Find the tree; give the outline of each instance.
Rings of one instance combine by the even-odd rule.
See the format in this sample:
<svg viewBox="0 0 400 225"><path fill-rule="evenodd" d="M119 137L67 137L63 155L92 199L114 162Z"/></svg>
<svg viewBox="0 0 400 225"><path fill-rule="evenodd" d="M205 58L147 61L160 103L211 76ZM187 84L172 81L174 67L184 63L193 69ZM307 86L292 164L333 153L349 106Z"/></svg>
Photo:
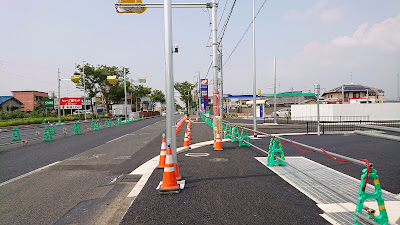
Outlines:
<svg viewBox="0 0 400 225"><path fill-rule="evenodd" d="M145 87L142 85L135 85L132 92L135 97L135 104L137 100L136 98L140 98L139 99L143 97L147 96L151 94L151 88L149 87ZM136 111L138 110L137 108ZM135 105L137 105L136 103Z"/></svg>
<svg viewBox="0 0 400 225"><path fill-rule="evenodd" d="M151 100L153 100L155 102L165 103L166 99L165 101L165 94L160 90L155 89L151 94Z"/></svg>
<svg viewBox="0 0 400 225"><path fill-rule="evenodd" d="M79 75L83 74L83 70L84 68L85 80L85 88L87 93L88 93L87 97L91 98L95 97L97 93L102 93L105 99L107 114L109 110L110 103L119 101L124 95L124 87L123 83L124 77L124 67L109 66L105 65L100 65L94 66L88 63L82 65L76 65L77 72L74 73L74 75ZM107 76L116 76L117 84L109 84L107 81ZM84 89L83 80L83 76L80 76L80 82L75 85L82 90ZM127 80L127 91L132 91L132 87L131 83ZM107 94L104 88L107 84L110 86L110 90ZM125 68L126 74L129 74L129 68ZM120 96L122 91L122 97Z"/></svg>
<svg viewBox="0 0 400 225"><path fill-rule="evenodd" d="M187 81L181 83L177 82L175 83L174 87L180 94L181 95L180 100L185 103L187 111L187 114L189 114L189 108L188 110L189 105L193 102L192 93L191 93L195 86L195 84L190 83Z"/></svg>

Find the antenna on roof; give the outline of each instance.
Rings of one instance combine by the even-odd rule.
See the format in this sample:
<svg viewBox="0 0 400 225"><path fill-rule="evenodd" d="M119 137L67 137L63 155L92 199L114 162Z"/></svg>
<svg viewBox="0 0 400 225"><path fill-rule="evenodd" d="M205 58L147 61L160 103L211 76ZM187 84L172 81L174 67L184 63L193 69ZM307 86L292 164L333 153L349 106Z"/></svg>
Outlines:
<svg viewBox="0 0 400 225"><path fill-rule="evenodd" d="M352 71L351 74L351 85L353 85L352 75Z"/></svg>

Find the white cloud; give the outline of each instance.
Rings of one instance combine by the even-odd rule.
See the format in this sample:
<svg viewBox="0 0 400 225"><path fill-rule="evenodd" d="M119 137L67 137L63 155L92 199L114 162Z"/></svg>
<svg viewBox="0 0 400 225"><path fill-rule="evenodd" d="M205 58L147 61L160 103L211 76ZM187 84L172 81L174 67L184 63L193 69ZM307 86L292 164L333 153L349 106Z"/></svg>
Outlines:
<svg viewBox="0 0 400 225"><path fill-rule="evenodd" d="M321 9L322 9L327 5L328 1L326 0L321 0L316 3L310 8L306 11L305 16L315 15L319 13Z"/></svg>
<svg viewBox="0 0 400 225"><path fill-rule="evenodd" d="M389 18L379 23L377 23L369 27L368 24L361 24L354 33L350 36L341 36L331 41L334 46L347 48L352 47L366 47L379 49L379 50L395 52L400 50L400 13L398 16Z"/></svg>
<svg viewBox="0 0 400 225"><path fill-rule="evenodd" d="M335 8L322 11L320 17L321 21L325 23L331 23L335 22L339 20L344 16L346 9L345 7L337 7L339 8Z"/></svg>

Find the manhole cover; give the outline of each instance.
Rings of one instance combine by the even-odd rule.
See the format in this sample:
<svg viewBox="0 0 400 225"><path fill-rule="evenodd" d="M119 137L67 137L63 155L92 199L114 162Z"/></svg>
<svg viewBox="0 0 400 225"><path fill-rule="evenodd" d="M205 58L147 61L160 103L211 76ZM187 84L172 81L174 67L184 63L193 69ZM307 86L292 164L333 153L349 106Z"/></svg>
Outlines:
<svg viewBox="0 0 400 225"><path fill-rule="evenodd" d="M214 162L226 162L229 160L225 158L212 158L214 159L210 159L209 161Z"/></svg>
<svg viewBox="0 0 400 225"><path fill-rule="evenodd" d="M186 154L185 155L185 156L192 157L205 157L211 155L208 153L188 153Z"/></svg>

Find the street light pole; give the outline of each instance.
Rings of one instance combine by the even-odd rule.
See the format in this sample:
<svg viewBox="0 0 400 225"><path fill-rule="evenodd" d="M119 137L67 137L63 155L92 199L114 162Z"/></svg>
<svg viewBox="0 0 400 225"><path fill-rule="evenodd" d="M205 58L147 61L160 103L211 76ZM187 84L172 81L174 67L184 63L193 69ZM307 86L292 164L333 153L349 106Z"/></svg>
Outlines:
<svg viewBox="0 0 400 225"><path fill-rule="evenodd" d="M83 77L84 93L84 105L83 103L84 107L84 115L85 121L87 120L86 109L86 96L85 81L85 73L84 71L85 61L83 61Z"/></svg>
<svg viewBox="0 0 400 225"><path fill-rule="evenodd" d="M58 123L60 126L61 122L61 111L60 96L60 81L61 83L60 76L60 70L58 67Z"/></svg>
<svg viewBox="0 0 400 225"><path fill-rule="evenodd" d="M274 122L276 125L277 121L277 107L276 100L277 102L276 89L276 57L274 57L274 113L275 111L274 116Z"/></svg>
<svg viewBox="0 0 400 225"><path fill-rule="evenodd" d="M173 65L173 56L172 33L172 19L171 10L172 12L171 0L164 0L164 14L165 36L165 49L166 67L165 71L166 71L165 77L166 85L166 109L167 113L166 118L166 132L167 144L171 145L172 154L174 159L174 162L177 163L176 142L174 118L174 88Z"/></svg>
<svg viewBox="0 0 400 225"><path fill-rule="evenodd" d="M256 131L257 131L256 111L256 105L257 107L256 98L256 62L255 43L255 0L253 0L253 130ZM255 137L257 137L257 133L255 131L254 136Z"/></svg>

